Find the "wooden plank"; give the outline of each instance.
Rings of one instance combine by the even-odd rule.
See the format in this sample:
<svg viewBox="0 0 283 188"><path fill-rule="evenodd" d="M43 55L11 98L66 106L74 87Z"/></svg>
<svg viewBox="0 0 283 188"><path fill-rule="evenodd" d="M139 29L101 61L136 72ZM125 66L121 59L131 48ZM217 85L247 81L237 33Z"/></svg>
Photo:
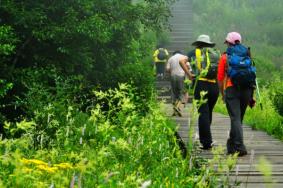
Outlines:
<svg viewBox="0 0 283 188"><path fill-rule="evenodd" d="M261 183L257 183L249 182L248 186L247 187L249 188L266 188L270 187L275 188L281 188L283 187L283 183L270 183L272 184L268 183L263 183L265 184ZM243 182L240 187L246 187L245 184Z"/></svg>

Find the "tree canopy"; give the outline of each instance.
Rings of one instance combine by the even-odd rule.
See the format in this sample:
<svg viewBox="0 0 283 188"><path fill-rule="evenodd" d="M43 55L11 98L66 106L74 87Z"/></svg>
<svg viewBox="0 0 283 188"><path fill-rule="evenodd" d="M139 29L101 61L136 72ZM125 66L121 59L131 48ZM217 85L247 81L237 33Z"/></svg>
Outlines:
<svg viewBox="0 0 283 188"><path fill-rule="evenodd" d="M90 0L76 1L70 0L48 1L44 0L30 1L2 0L0 6L0 53L1 57L0 62L1 85L5 86L5 92L1 90L2 100L2 106L0 111L11 114L7 106L17 109L21 108L21 102L30 90L35 85L46 88L55 87L59 77L63 80L67 77L74 76L78 78L88 86L107 88L113 85L117 85L118 81L123 79L114 75L119 68L125 65L135 63L142 63L150 54L156 42L156 38L155 33L164 30L168 28L167 20L170 15L169 7L173 0L153 0L149 1L113 0ZM136 70L132 69L127 81L134 75ZM13 83L14 88L8 87L8 83ZM139 71L147 71L142 69L138 68ZM113 82L109 86L109 80Z"/></svg>

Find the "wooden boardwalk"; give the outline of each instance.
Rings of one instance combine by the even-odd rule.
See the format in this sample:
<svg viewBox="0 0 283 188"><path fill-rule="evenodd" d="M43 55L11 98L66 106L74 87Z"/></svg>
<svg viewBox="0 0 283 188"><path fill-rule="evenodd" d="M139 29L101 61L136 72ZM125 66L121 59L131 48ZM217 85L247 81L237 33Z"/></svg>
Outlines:
<svg viewBox="0 0 283 188"><path fill-rule="evenodd" d="M239 157L237 161L238 171L237 180L243 183L238 187L262 188L266 187L279 188L283 188L283 143L279 140L275 139L268 135L264 132L252 129L251 127L244 125L244 141L248 151L248 155L243 157ZM230 120L228 116L217 113L213 113L213 120L211 128L213 140L215 141L217 146L221 146L226 148L226 142L228 137L228 133L230 128ZM168 117L176 121L178 125L178 131L184 141L188 142L188 133L189 129L188 125L189 113L189 109L191 106L189 103L183 110L183 117L171 117L172 114L172 104L169 102L165 103L164 111ZM272 169L272 176L270 180L265 180L264 177L257 167L259 164L259 159L263 156L270 162ZM170 86L169 81L157 81L157 87L160 92L160 99L164 98L166 102L170 100L167 99L170 98ZM202 151L201 154L202 157L209 159L213 157L212 151ZM235 168L232 172L232 179L235 178ZM196 123L194 126L196 132L198 129ZM254 153L254 155L251 163L251 153Z"/></svg>

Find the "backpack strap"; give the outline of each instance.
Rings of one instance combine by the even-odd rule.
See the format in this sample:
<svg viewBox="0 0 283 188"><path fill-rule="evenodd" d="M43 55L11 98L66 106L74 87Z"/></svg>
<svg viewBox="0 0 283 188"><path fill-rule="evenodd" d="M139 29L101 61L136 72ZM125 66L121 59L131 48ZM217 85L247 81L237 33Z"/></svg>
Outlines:
<svg viewBox="0 0 283 188"><path fill-rule="evenodd" d="M195 52L196 60L196 66L198 70L201 70L202 54L201 49L197 48L196 48Z"/></svg>
<svg viewBox="0 0 283 188"><path fill-rule="evenodd" d="M207 48L205 53L206 55L206 59L207 61L206 68L204 69L208 70L210 66L211 63L210 58L208 53L208 49Z"/></svg>
<svg viewBox="0 0 283 188"><path fill-rule="evenodd" d="M207 81L207 82L216 83L216 79L208 79L203 76L206 75L208 71L209 67L211 63L209 56L209 54L207 53L209 53L207 48L205 48L206 63L206 67L203 69L202 65L202 61L204 61L203 55L202 57L203 51L201 49L197 48L195 51L196 59L196 66L199 71L199 76L198 80Z"/></svg>

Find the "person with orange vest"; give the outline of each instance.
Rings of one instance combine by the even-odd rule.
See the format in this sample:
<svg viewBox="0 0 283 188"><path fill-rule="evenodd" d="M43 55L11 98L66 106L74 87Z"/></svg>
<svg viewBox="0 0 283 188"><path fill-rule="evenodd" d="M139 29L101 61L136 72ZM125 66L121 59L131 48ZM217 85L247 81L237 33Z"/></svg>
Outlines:
<svg viewBox="0 0 283 188"><path fill-rule="evenodd" d="M252 99L253 91L253 87L239 87L235 85L232 81L231 77L228 76L229 63L228 62L229 55L225 52L221 56L218 67L218 74L217 78L220 91L223 100L226 104L226 107L230 117L231 122L231 126L228 140L227 141L227 154L231 154L238 153L238 156L242 156L247 155L247 151L244 143L242 123L246 109ZM225 44L227 44L227 53L229 50L229 48L234 47L241 44L242 39L241 35L237 32L231 32L226 35Z"/></svg>

